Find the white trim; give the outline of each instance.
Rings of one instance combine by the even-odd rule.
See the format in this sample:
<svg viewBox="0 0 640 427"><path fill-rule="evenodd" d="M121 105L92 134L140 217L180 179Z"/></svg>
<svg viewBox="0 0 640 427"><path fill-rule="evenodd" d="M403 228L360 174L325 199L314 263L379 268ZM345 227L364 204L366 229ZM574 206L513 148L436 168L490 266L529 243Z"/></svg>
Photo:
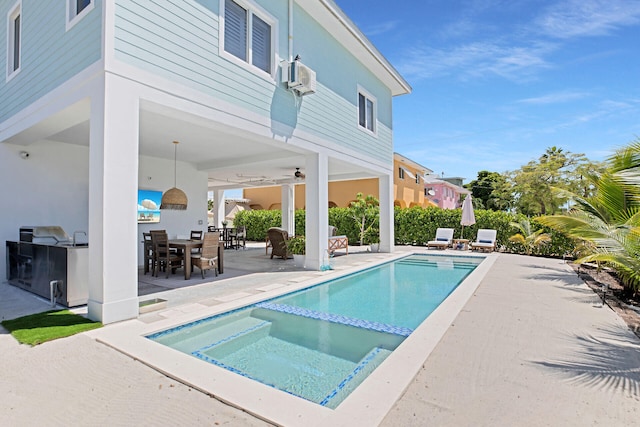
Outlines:
<svg viewBox="0 0 640 427"><path fill-rule="evenodd" d="M22 11L22 0L18 0L9 10L7 14L7 28L6 73L6 82L8 82L16 76L22 70L23 54L22 44L23 36L22 23L24 19ZM14 49L15 26L14 24L15 20L18 16L20 17L19 28L18 65L17 69L13 69L13 65L15 53Z"/></svg>
<svg viewBox="0 0 640 427"><path fill-rule="evenodd" d="M378 134L377 132L378 128L378 112L377 114L378 105L377 98L374 96L360 85L357 85L356 112L356 120L358 128L362 131L368 134L377 138ZM372 121L373 130L361 125L360 122L360 111L359 98L362 94L365 98L365 104L367 100L372 101L373 107L372 117Z"/></svg>
<svg viewBox="0 0 640 427"><path fill-rule="evenodd" d="M67 0L66 5L66 16L65 20L66 24L66 31L68 31L72 28L92 10L94 9L96 0L90 0L90 3L79 13L77 13L76 8L76 0Z"/></svg>
<svg viewBox="0 0 640 427"><path fill-rule="evenodd" d="M228 52L224 48L225 40L224 36L225 20L225 0L219 0L218 51L219 56L233 63L270 82L277 83L276 77L281 59L278 52L278 37L279 31L277 18L276 18L252 0L231 0L249 12L247 24L247 61L243 60ZM253 15L257 15L262 20L271 26L271 58L270 71L268 73L252 64L251 49L251 34Z"/></svg>
<svg viewBox="0 0 640 427"><path fill-rule="evenodd" d="M407 176L408 175L412 180L416 180L416 177L410 170L403 166L400 166L400 170L401 168Z"/></svg>

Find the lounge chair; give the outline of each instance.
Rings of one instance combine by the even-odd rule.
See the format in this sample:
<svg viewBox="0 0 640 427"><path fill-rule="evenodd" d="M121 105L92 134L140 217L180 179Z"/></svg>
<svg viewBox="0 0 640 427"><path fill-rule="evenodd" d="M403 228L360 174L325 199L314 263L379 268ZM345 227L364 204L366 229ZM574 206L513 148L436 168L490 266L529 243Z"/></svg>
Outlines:
<svg viewBox="0 0 640 427"><path fill-rule="evenodd" d="M278 256L284 259L291 258L292 254L287 250L286 241L289 240L288 232L280 228L274 227L267 230L268 245L271 245L272 249L271 254L271 260L274 256Z"/></svg>
<svg viewBox="0 0 640 427"><path fill-rule="evenodd" d="M436 235L434 240L427 242L427 247L429 248L434 247L440 249L445 249L449 247L452 243L454 233L454 229L450 228L438 228L436 231Z"/></svg>
<svg viewBox="0 0 640 427"><path fill-rule="evenodd" d="M490 252L494 250L496 246L496 241L497 231L492 229L479 229L477 235L476 241L472 242L471 245L472 250L479 250L486 251Z"/></svg>
<svg viewBox="0 0 640 427"><path fill-rule="evenodd" d="M344 249L346 250L346 255L348 255L348 239L346 235L337 235L337 227L329 225L328 228L328 250L331 255L337 250Z"/></svg>

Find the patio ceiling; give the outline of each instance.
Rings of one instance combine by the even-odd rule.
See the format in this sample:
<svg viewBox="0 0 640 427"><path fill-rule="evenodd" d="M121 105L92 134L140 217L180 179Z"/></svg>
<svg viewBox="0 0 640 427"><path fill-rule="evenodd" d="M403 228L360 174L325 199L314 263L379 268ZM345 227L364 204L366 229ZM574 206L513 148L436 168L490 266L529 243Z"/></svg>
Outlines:
<svg viewBox="0 0 640 427"><path fill-rule="evenodd" d="M299 182L294 179L295 168L300 168L301 172L305 172L305 151L281 140L271 139L258 136L250 132L155 104L150 105L144 104L140 110L139 145L139 155L173 160L174 154L173 140L180 141L177 157L179 161L191 163L198 169L207 172L209 189L230 189L276 185ZM88 145L89 137L89 120L83 120L43 139L65 143ZM374 177L372 172L335 159L329 159L329 180L334 181ZM77 108L70 108L69 113L77 113Z"/></svg>

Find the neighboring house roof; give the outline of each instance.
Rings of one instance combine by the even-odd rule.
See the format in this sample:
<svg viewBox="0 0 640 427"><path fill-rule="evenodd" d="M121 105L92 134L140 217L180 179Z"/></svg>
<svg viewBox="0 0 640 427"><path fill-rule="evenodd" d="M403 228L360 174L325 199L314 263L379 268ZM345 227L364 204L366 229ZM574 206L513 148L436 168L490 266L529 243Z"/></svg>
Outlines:
<svg viewBox="0 0 640 427"><path fill-rule="evenodd" d="M393 96L411 93L412 89L410 85L337 5L333 0L296 0L297 3L326 28L330 30L335 39L342 44L361 62L368 68L390 88ZM340 24L336 26L336 20Z"/></svg>
<svg viewBox="0 0 640 427"><path fill-rule="evenodd" d="M436 178L432 176L426 176L424 180L425 185L443 185L447 187L451 188L459 194L471 194L471 191L464 188L451 183L442 179Z"/></svg>
<svg viewBox="0 0 640 427"><path fill-rule="evenodd" d="M420 175L422 176L426 174L430 174L434 172L430 169L394 151L394 160L409 167L414 170L420 171ZM409 172L411 171L407 171L405 168L405 171Z"/></svg>

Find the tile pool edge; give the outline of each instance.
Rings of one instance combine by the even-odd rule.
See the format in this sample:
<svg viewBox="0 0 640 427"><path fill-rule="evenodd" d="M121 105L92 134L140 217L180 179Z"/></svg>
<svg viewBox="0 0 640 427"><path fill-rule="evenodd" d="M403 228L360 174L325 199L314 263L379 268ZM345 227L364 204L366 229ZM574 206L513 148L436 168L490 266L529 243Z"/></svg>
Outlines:
<svg viewBox="0 0 640 427"><path fill-rule="evenodd" d="M293 285L212 307L203 306L202 310L147 324L136 319L93 331L90 335L99 341L135 359L172 378L268 422L286 426L339 425L378 425L404 392L456 317L478 286L498 255L494 253L489 255L409 337L334 411L240 376L213 365L206 365L186 354L180 353L144 337L149 334L180 324L228 311L232 309L266 300L336 278L364 270L362 265L313 278L307 282ZM408 256L412 252L396 253L388 257L368 263L366 269ZM426 253L415 251L419 256Z"/></svg>

